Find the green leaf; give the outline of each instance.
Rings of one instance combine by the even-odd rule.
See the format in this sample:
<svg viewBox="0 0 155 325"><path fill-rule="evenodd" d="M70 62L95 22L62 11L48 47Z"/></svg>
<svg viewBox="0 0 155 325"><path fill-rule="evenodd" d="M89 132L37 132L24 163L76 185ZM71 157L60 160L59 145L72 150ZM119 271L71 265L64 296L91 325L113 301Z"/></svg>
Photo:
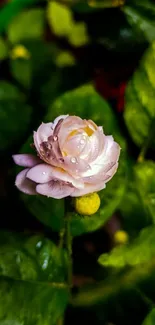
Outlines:
<svg viewBox="0 0 155 325"><path fill-rule="evenodd" d="M147 51L142 59L139 67L133 76L127 87L126 94L126 102L124 114L124 118L130 134L135 143L139 146L143 146L144 142L145 142L149 135L150 129L154 128L155 108L154 102L155 90L155 69L154 71L155 63L155 43L153 43Z"/></svg>
<svg viewBox="0 0 155 325"><path fill-rule="evenodd" d="M76 47L85 45L89 43L89 38L87 33L86 24L83 22L75 22L73 16L73 14L69 7L68 7L63 4L58 3L54 1L48 3L47 12L47 16L49 24L52 30L57 36L61 37L65 37L67 38L69 43Z"/></svg>
<svg viewBox="0 0 155 325"><path fill-rule="evenodd" d="M19 12L25 8L29 5L31 5L35 3L39 2L39 0L13 0L8 2L1 9L0 14L0 31L1 33L5 31L10 22L18 13Z"/></svg>
<svg viewBox="0 0 155 325"><path fill-rule="evenodd" d="M38 38L42 37L44 28L44 10L40 9L29 9L29 10L19 13L11 22L8 27L8 37L9 41L13 43L17 43L21 41L21 40L28 39Z"/></svg>
<svg viewBox="0 0 155 325"><path fill-rule="evenodd" d="M142 163L137 163L134 167L132 166L129 167L130 169L129 177L127 187L119 208L122 216L122 223L127 232L129 232L130 235L135 236L142 228L147 226L155 222L155 183L154 179L155 171L155 163L151 161L146 161Z"/></svg>
<svg viewBox="0 0 155 325"><path fill-rule="evenodd" d="M137 236L137 235L141 229L149 225L150 223L150 218L148 217L148 213L146 213L146 209L144 203L142 203L142 201L137 184L136 176L134 170L134 163L129 161L129 159L128 158L127 167L127 185L122 199L119 206L119 210L121 214L121 218L122 224L123 229L126 230L129 235L129 236L133 237ZM142 187L143 189L143 184Z"/></svg>
<svg viewBox="0 0 155 325"><path fill-rule="evenodd" d="M87 1L87 3L83 1L81 2L74 3L70 6L72 6L72 10L78 13L91 13L100 9L97 8L92 6L91 7Z"/></svg>
<svg viewBox="0 0 155 325"><path fill-rule="evenodd" d="M62 199L58 201L58 200L39 195L34 195L32 196L21 193L20 196L26 207L30 212L33 215L45 225L52 228L55 231L60 231L62 228L64 224L64 200ZM20 153L25 153L36 154L36 153L32 147L30 146L33 142L33 140L32 136L30 136L27 141L22 147ZM19 170L19 168L17 168L17 173Z"/></svg>
<svg viewBox="0 0 155 325"><path fill-rule="evenodd" d="M29 52L32 70L32 84L33 90L37 91L37 96L41 95L40 94L40 88L45 85L51 77L52 76L54 80L54 76L58 75L57 74L57 69L55 65L55 59L58 52L58 48L52 43L47 43L43 40L36 39L34 40L25 40L21 43L27 50ZM51 90L52 94L54 92L53 87L55 90L55 81L53 81L52 88L51 86Z"/></svg>
<svg viewBox="0 0 155 325"><path fill-rule="evenodd" d="M148 0L146 1L134 1L130 3L132 4L123 7L123 10L129 22L134 29L138 34L139 30L147 41L152 42L155 38L155 4Z"/></svg>
<svg viewBox="0 0 155 325"><path fill-rule="evenodd" d="M65 223L63 221L65 212L64 211L64 201L63 199L59 200L59 203L57 199L48 198L40 195L28 196L30 195L21 194L21 197L25 204L27 209L38 219L44 224L49 227L50 227L55 231L60 231Z"/></svg>
<svg viewBox="0 0 155 325"><path fill-rule="evenodd" d="M145 228L141 231L140 235L130 244L121 246L115 248L108 254L103 254L99 257L98 262L103 266L113 267L120 268L124 267L127 265L132 266L136 266L136 265L145 263L149 261L154 257L155 253L155 227L150 226L152 227Z"/></svg>
<svg viewBox="0 0 155 325"><path fill-rule="evenodd" d="M1 303L0 316L0 322L11 322L8 324L17 324L21 325L34 324L39 325L43 324L46 325L50 324L54 325L63 313L68 300L68 291L65 283L67 263L65 252L57 248L52 242L40 235L28 237L29 236L11 234L2 232L0 240L0 294Z"/></svg>
<svg viewBox="0 0 155 325"><path fill-rule="evenodd" d="M27 59L19 59L21 58L17 59L10 60L10 68L12 75L14 78L16 80L24 87L29 89L31 87L32 77L32 67L31 60Z"/></svg>
<svg viewBox="0 0 155 325"><path fill-rule="evenodd" d="M154 325L155 323L155 309L152 309L151 311L146 318L142 324L143 325Z"/></svg>
<svg viewBox="0 0 155 325"><path fill-rule="evenodd" d="M62 68L58 68L58 66L51 74L50 72L50 77L47 83L44 83L41 90L41 101L43 105L46 105L46 108L49 107L56 98L66 92L66 91L71 90L88 81L89 77L89 75L87 67L83 64L77 64L73 66L66 66ZM57 60L55 63L57 64Z"/></svg>
<svg viewBox="0 0 155 325"><path fill-rule="evenodd" d="M52 121L58 116L63 114L76 115L86 119L91 119L98 125L103 125L104 130L105 134L113 134L114 138L120 145L123 150L127 149L126 148L126 143L120 132L116 117L107 102L96 92L94 88L91 84L87 84L78 88L74 90L69 91L62 95L57 99L55 101L49 108L46 117L46 121Z"/></svg>
<svg viewBox="0 0 155 325"><path fill-rule="evenodd" d="M58 3L54 1L50 1L52 2L48 2L47 11L47 16L48 22L53 32L58 36L64 37L68 36L72 29L74 22L71 10L66 6L62 4Z"/></svg>
<svg viewBox="0 0 155 325"><path fill-rule="evenodd" d="M57 66L62 68L63 67L70 66L74 66L76 64L76 60L72 53L68 51L62 51L57 55L56 60L56 64Z"/></svg>
<svg viewBox="0 0 155 325"><path fill-rule="evenodd" d="M73 297L72 302L73 307L83 307L81 308L97 305L101 303L103 308L107 309L107 305L110 306L114 303L119 299L120 295L124 293L124 299L126 296L129 305L129 293L132 294L131 300L134 292L134 296L138 289L143 294L144 291L144 298L145 296L145 291L148 297L148 291L150 288L150 293L155 283L155 262L154 258L147 263L143 265L136 266L133 268L127 268L123 270L121 268L120 272L114 273L110 275L103 281L101 281L92 285L87 286L79 291L79 293Z"/></svg>
<svg viewBox="0 0 155 325"><path fill-rule="evenodd" d="M77 22L79 23L74 23L73 27L72 25L72 30L70 32L68 36L68 42L72 45L76 47L81 46L87 45L89 42L89 37L87 31L87 25L83 22Z"/></svg>
<svg viewBox="0 0 155 325"><path fill-rule="evenodd" d="M98 125L103 125L104 130L106 134L113 134L115 140L119 142L125 152L125 142L120 133L117 122L115 116L109 106L97 93L91 85L87 85L76 89L77 90L70 91L61 96L50 106L46 119L48 121L52 121L55 117L59 115L64 114L76 115L86 119L91 119ZM126 184L125 180L126 172L126 166L124 157L123 153L118 171L112 180L107 184L107 188L99 193L101 198L101 207L99 211L94 215L90 217L86 216L81 216L77 214L73 213L71 217L71 231L73 236L76 236L86 232L93 231L97 229L104 224L107 220L117 208L120 202L124 192Z"/></svg>
<svg viewBox="0 0 155 325"><path fill-rule="evenodd" d="M5 40L4 42L4 40L1 36L0 38L0 60L3 60L7 58L9 49L8 50L8 45L7 44Z"/></svg>
<svg viewBox="0 0 155 325"><path fill-rule="evenodd" d="M18 88L4 81L0 81L0 126L1 124L0 133L0 139L1 137L0 145L0 149L3 150L8 148L19 142L20 143L22 138L28 129L31 119L31 115L32 111L30 107L24 102L24 97L22 93L18 89Z"/></svg>
<svg viewBox="0 0 155 325"><path fill-rule="evenodd" d="M150 220L152 220L155 224L155 177L154 179L155 171L155 163L151 161L145 161L145 162L137 164L134 169L135 175L135 182L136 180L140 201L141 199L142 206L145 210L145 212Z"/></svg>

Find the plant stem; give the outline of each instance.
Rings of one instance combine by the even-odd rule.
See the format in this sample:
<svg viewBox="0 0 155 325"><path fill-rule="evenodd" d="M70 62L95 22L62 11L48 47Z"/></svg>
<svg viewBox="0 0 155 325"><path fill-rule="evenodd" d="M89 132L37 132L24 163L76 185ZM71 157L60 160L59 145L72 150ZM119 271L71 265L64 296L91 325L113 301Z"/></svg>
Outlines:
<svg viewBox="0 0 155 325"><path fill-rule="evenodd" d="M153 138L154 138L155 132L155 117L152 121L150 128L150 131L148 136L141 150L137 159L138 162L143 162L147 151Z"/></svg>
<svg viewBox="0 0 155 325"><path fill-rule="evenodd" d="M68 260L69 258L68 265L68 284L69 288L72 288L72 238L70 230L70 221L68 217L66 217L66 246L68 253Z"/></svg>
<svg viewBox="0 0 155 325"><path fill-rule="evenodd" d="M60 249L63 248L64 243L65 231L66 233L65 227L61 229L59 233L59 247Z"/></svg>

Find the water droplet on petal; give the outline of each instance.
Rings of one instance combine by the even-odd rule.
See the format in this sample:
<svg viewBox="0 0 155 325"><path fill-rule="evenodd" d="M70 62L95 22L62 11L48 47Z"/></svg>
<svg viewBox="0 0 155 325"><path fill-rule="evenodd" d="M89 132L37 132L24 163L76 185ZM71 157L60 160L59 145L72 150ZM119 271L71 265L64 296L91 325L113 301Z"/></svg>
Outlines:
<svg viewBox="0 0 155 325"><path fill-rule="evenodd" d="M53 139L55 141L59 140L58 139L58 136L54 136Z"/></svg>
<svg viewBox="0 0 155 325"><path fill-rule="evenodd" d="M47 174L45 173L47 172L42 172L43 175Z"/></svg>
<svg viewBox="0 0 155 325"><path fill-rule="evenodd" d="M71 160L72 163L77 163L77 159L74 157L72 157Z"/></svg>

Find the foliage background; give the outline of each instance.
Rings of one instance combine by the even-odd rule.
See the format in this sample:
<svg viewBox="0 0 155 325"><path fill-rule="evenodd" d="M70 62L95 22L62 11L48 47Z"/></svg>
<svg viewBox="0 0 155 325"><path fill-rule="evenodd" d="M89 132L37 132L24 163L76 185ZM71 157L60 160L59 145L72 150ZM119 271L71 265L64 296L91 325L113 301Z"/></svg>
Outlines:
<svg viewBox="0 0 155 325"><path fill-rule="evenodd" d="M155 5L153 0L128 0L124 1L114 0L69 1L12 0L0 2L0 168L0 204L1 208L0 263L0 325L61 325L70 323L116 325L152 325L155 321L154 303L155 299L155 170L154 156L155 99ZM92 119L98 124L103 126L106 134L112 134L122 149L119 169L112 181L108 184L106 190L100 192L101 208L96 214L90 217L77 215L69 201L70 211L69 225L73 239L73 294L70 298L66 282L69 263L65 243L63 248L60 240L64 224L65 205L63 200L59 201L42 197L25 196L15 189L14 181L17 170L12 161L12 154L20 152L31 152L32 133L42 121L51 120L61 113L73 114ZM125 237L116 236L118 230L125 230Z"/></svg>

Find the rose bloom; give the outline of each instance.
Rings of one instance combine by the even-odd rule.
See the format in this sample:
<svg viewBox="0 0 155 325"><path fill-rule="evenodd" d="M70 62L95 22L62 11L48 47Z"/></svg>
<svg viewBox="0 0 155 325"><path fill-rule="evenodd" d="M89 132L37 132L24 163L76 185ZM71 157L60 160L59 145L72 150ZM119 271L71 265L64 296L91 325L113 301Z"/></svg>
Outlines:
<svg viewBox="0 0 155 325"><path fill-rule="evenodd" d="M92 120L84 120L76 116L63 115L56 118L53 123L42 123L34 134L33 138L37 155L23 154L14 155L13 158L15 163L26 168L17 175L15 183L19 190L30 195L39 194L58 199L69 196L76 197L99 191L105 188L107 182L112 178L116 171L118 166L118 161L120 153L120 146L114 140L112 136L105 135L101 126L98 127Z"/></svg>

